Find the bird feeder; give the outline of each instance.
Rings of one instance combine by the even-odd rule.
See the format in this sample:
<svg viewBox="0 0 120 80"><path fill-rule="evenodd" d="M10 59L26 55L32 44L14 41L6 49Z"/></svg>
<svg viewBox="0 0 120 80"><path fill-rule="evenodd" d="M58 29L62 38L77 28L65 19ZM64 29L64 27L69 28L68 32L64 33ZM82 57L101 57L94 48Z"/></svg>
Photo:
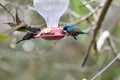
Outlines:
<svg viewBox="0 0 120 80"><path fill-rule="evenodd" d="M35 37L40 38L42 38L46 40L58 40L64 38L66 36L66 32L65 32L59 27L58 26L59 21L64 12L67 10L69 4L69 0L34 0L34 6L36 10L44 19L47 25L47 28L42 29Z"/></svg>

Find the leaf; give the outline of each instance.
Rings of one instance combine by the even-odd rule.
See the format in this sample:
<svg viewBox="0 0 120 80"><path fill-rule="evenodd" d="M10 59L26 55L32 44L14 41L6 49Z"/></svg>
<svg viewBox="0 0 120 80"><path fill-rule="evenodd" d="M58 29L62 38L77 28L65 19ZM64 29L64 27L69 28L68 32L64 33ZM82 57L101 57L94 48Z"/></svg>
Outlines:
<svg viewBox="0 0 120 80"><path fill-rule="evenodd" d="M3 41L7 39L9 37L6 35L0 34L0 41Z"/></svg>
<svg viewBox="0 0 120 80"><path fill-rule="evenodd" d="M72 0L71 2L71 6L72 10L73 10L77 13L81 15L84 15L88 14L89 11L86 7L82 6L84 7L80 7L80 5L84 5L78 0Z"/></svg>

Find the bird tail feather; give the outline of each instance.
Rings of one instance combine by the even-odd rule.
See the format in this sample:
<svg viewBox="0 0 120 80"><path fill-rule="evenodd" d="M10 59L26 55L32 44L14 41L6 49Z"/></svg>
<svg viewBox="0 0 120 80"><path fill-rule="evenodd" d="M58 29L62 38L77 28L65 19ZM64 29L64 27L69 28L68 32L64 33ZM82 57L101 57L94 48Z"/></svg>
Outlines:
<svg viewBox="0 0 120 80"><path fill-rule="evenodd" d="M79 32L79 34L89 34L84 32L83 32Z"/></svg>

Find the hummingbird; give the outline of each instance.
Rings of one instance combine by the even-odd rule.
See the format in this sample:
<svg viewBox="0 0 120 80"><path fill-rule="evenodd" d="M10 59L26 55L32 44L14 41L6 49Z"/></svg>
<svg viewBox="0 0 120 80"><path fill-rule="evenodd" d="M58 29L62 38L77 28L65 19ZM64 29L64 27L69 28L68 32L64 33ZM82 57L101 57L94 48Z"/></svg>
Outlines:
<svg viewBox="0 0 120 80"><path fill-rule="evenodd" d="M84 32L74 26L66 26L62 28L64 29L62 30L65 30L68 34L68 36L72 36L75 40L77 40L77 36L80 34L88 34Z"/></svg>
<svg viewBox="0 0 120 80"><path fill-rule="evenodd" d="M16 12L15 16L13 16L14 20L13 18L14 22L3 23L6 24L7 24L11 27L16 31L20 31L23 32L27 31L28 24L23 20L20 19L18 15L18 9L20 8L17 7L15 8ZM6 9L7 9L7 8L6 7Z"/></svg>
<svg viewBox="0 0 120 80"><path fill-rule="evenodd" d="M37 35L40 30L41 32L41 29L39 28L37 28L29 26L27 29L27 34L25 34L21 40L17 41L17 44L22 41L26 40L35 39L34 35L35 37Z"/></svg>

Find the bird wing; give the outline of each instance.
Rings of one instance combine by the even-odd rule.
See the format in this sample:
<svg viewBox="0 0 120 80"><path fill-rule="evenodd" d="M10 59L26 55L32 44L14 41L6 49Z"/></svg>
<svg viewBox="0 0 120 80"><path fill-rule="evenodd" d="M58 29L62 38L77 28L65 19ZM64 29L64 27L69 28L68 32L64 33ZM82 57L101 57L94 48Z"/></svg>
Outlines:
<svg viewBox="0 0 120 80"><path fill-rule="evenodd" d="M16 12L16 16L15 14L16 20L16 25L17 23L16 28L17 31L22 31L23 32L27 31L27 27L28 27L27 23L25 22L23 18L24 16L21 9L18 7L15 8Z"/></svg>
<svg viewBox="0 0 120 80"><path fill-rule="evenodd" d="M72 32L76 32L76 36L78 34L86 34L86 33L77 28L76 28L72 30Z"/></svg>
<svg viewBox="0 0 120 80"><path fill-rule="evenodd" d="M71 30L68 31L76 33L80 33L82 31L79 29L75 28Z"/></svg>
<svg viewBox="0 0 120 80"><path fill-rule="evenodd" d="M77 28L75 28L71 31L77 32L81 32L81 30Z"/></svg>
<svg viewBox="0 0 120 80"><path fill-rule="evenodd" d="M15 6L16 12L16 16L15 14L16 20L16 22L18 25L23 22L25 23L24 16L24 14L22 10L20 9L22 8L16 7Z"/></svg>
<svg viewBox="0 0 120 80"><path fill-rule="evenodd" d="M20 19L18 15L18 7L15 8L16 12L16 16L15 14L16 20L16 22L18 25L21 24L22 21Z"/></svg>
<svg viewBox="0 0 120 80"><path fill-rule="evenodd" d="M74 36L78 36L80 34L81 30L76 28L73 29L68 31L69 35Z"/></svg>

